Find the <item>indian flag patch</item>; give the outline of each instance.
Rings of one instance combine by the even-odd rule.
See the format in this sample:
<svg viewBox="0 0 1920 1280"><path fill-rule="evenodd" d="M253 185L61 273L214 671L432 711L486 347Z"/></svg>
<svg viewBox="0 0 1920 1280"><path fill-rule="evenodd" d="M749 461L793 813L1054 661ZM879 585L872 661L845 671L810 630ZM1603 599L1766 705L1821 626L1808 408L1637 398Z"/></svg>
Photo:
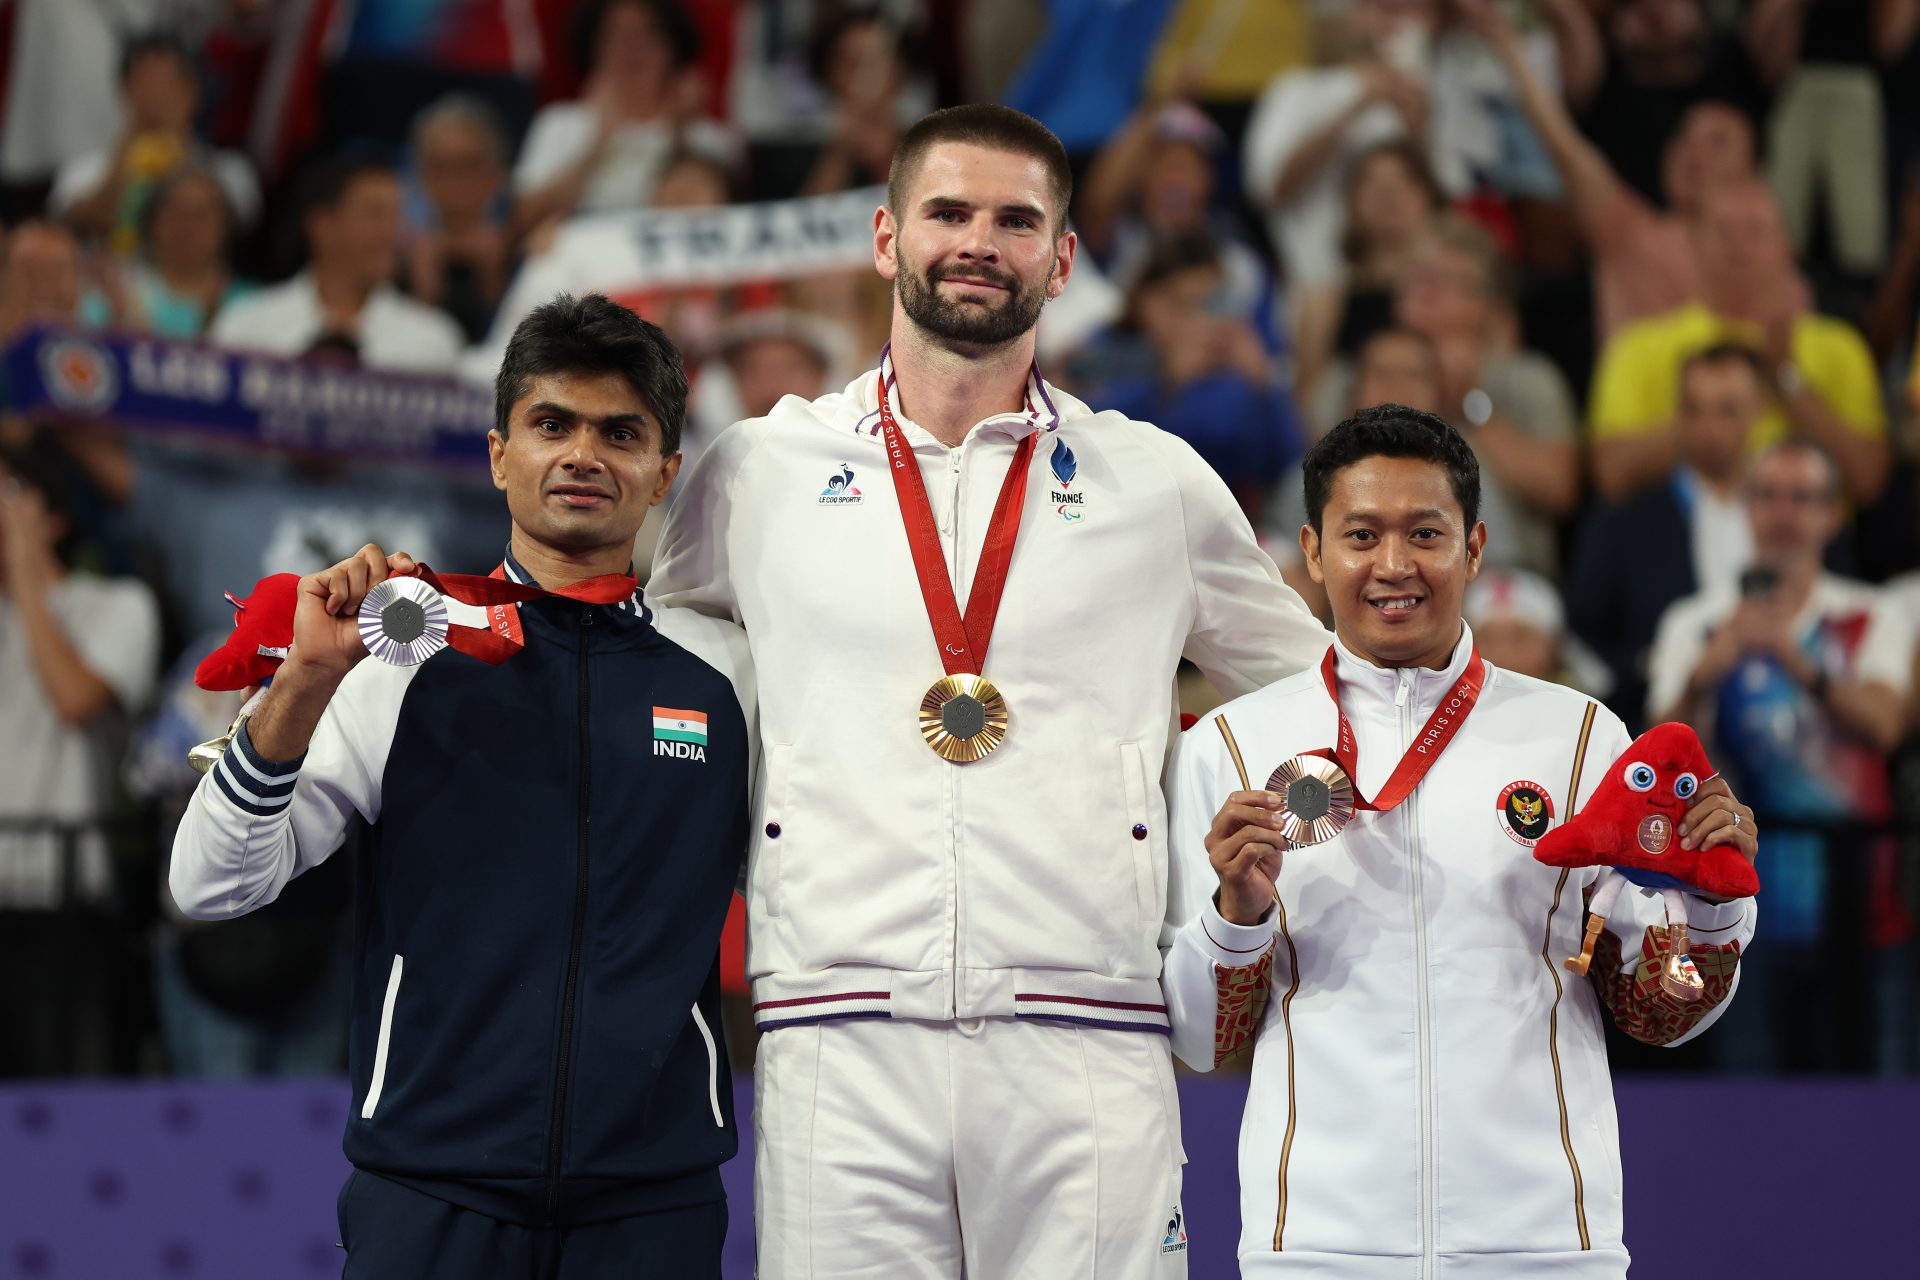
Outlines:
<svg viewBox="0 0 1920 1280"><path fill-rule="evenodd" d="M705 763L708 725L706 712L655 706L654 711L654 755Z"/></svg>
<svg viewBox="0 0 1920 1280"><path fill-rule="evenodd" d="M656 742L680 742L703 746L707 743L708 716L702 711L655 706L653 710L654 720L654 738Z"/></svg>

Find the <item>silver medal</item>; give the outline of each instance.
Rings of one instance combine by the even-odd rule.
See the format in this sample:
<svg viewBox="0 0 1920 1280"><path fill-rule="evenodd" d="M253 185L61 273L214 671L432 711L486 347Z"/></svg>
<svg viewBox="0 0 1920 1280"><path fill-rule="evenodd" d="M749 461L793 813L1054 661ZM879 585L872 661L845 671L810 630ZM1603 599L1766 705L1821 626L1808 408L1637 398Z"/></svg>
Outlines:
<svg viewBox="0 0 1920 1280"><path fill-rule="evenodd" d="M441 593L418 578L397 577L384 580L370 590L359 608L358 621L361 637L371 655L395 666L416 666L447 646L449 618L446 603Z"/></svg>

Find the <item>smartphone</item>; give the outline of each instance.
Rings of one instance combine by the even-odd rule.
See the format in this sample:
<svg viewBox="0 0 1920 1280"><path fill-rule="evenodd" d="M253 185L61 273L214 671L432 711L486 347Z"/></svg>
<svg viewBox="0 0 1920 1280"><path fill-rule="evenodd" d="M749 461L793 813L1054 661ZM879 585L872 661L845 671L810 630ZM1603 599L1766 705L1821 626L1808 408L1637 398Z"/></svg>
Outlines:
<svg viewBox="0 0 1920 1280"><path fill-rule="evenodd" d="M1778 585L1780 576L1777 570L1762 566L1755 566L1742 571L1739 580L1739 590L1743 599L1768 594Z"/></svg>

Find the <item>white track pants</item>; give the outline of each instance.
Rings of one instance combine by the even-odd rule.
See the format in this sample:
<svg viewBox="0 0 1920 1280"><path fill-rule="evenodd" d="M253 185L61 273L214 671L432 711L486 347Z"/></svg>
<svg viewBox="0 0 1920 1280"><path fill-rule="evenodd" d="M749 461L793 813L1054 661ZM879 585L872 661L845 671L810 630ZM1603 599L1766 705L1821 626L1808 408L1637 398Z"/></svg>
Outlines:
<svg viewBox="0 0 1920 1280"><path fill-rule="evenodd" d="M1182 1154L1169 1044L1163 1035L998 1019L945 1023L875 1019L780 1028L760 1039L756 1067L756 1224L760 1280L957 1280L1019 1280L1178 1280L1186 1275L1185 1220L1179 1205Z"/></svg>

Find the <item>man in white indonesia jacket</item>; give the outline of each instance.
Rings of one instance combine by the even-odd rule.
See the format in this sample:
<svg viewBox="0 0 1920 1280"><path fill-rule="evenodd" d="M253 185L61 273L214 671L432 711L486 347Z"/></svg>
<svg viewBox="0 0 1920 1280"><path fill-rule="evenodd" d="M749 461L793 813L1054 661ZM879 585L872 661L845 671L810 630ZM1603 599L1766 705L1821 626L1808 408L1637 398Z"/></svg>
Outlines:
<svg viewBox="0 0 1920 1280"><path fill-rule="evenodd" d="M1142 1280L1185 1275L1186 1246L1178 1231L1181 1152L1158 949L1168 873L1161 771L1174 716L1173 675L1183 653L1229 693L1244 693L1318 661L1330 638L1281 581L1224 484L1179 438L1062 396L1033 368L1034 322L1071 275L1075 240L1064 226L1071 176L1057 138L1020 113L981 103L931 115L909 131L896 152L889 205L875 214L875 265L896 287L890 356L843 391L808 403L792 397L719 435L694 470L667 521L650 586L664 605L687 605L744 623L759 673L763 754L750 855L748 967L758 1025L756 1205L761 1277L820 1277ZM980 698L973 725L921 716L932 684L980 675L999 689L1008 719L997 746ZM991 624L982 609L1004 583Z"/></svg>
<svg viewBox="0 0 1920 1280"><path fill-rule="evenodd" d="M1601 937L1588 980L1568 976L1561 962L1580 950L1594 870L1560 871L1534 861L1531 846L1589 798L1632 739L1620 721L1581 693L1481 664L1459 606L1485 546L1474 454L1451 427L1433 416L1390 404L1361 412L1315 445L1304 466L1310 522L1300 538L1311 575L1327 587L1338 635L1329 663L1229 703L1183 736L1169 778L1173 859L1164 982L1177 1054L1203 1072L1253 1045L1252 1073L1240 1144L1242 1275L1387 1280L1445 1277L1623 1277L1621 1166L1601 1021L1603 1006L1626 1032L1652 1044L1676 1044L1710 1025L1734 990L1739 954L1753 936L1753 902L1689 899L1693 957L1706 988L1692 1003L1664 994L1657 979L1667 933L1661 896L1628 887ZM1321 843L1290 844L1280 832L1283 798L1263 789L1272 771L1293 756L1330 749L1357 762L1352 789L1366 801L1340 833ZM1685 840L1755 852L1753 816L1718 779L1704 783L1678 831ZM1341 714L1352 737L1339 747Z"/></svg>

